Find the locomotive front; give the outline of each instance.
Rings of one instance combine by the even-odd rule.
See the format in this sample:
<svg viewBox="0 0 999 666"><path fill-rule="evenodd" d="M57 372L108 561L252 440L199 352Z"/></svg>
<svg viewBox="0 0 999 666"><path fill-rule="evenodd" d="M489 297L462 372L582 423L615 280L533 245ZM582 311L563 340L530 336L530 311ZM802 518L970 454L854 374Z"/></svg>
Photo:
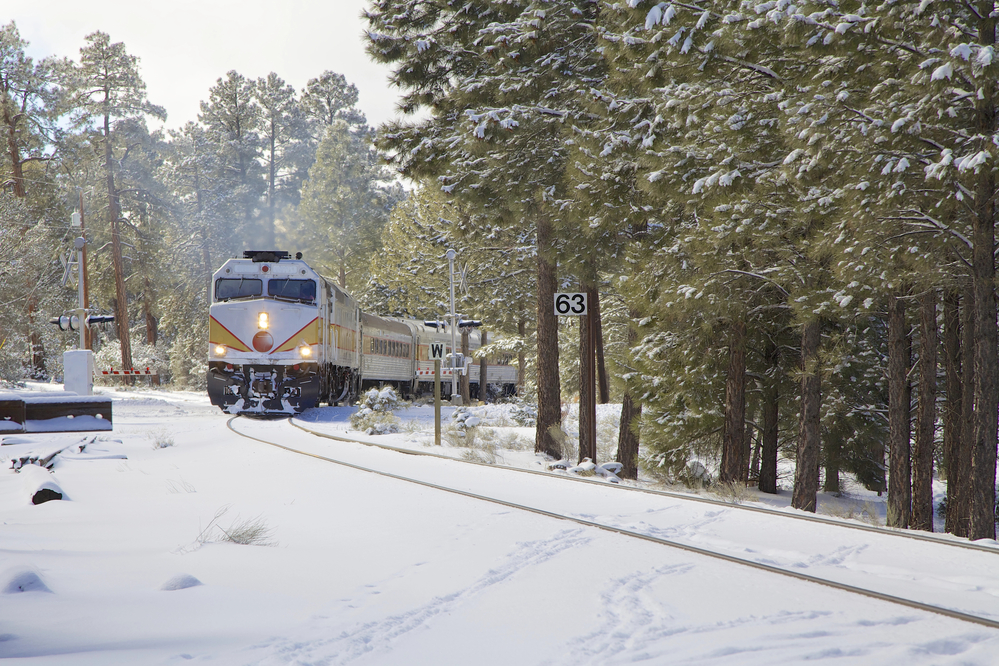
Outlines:
<svg viewBox="0 0 999 666"><path fill-rule="evenodd" d="M319 370L325 356L324 281L298 256L293 261L286 252L246 251L243 259L230 259L213 276L213 301L210 307L208 389L211 402L231 414L295 414L318 404L323 384Z"/></svg>

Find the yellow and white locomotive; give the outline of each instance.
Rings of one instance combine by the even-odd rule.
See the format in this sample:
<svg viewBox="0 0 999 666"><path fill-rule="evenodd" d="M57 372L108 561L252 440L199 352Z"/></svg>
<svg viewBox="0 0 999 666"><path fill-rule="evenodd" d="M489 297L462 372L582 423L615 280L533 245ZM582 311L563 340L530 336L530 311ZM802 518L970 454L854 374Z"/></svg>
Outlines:
<svg viewBox="0 0 999 666"><path fill-rule="evenodd" d="M230 259L213 275L213 301L210 307L208 391L212 403L231 413L298 413L323 401L334 402L356 394L360 380L359 320L360 312L354 299L310 268L299 254L292 260L286 251L245 251L243 259Z"/></svg>
<svg viewBox="0 0 999 666"><path fill-rule="evenodd" d="M292 415L323 403L351 402L363 388L388 384L396 386L404 396L432 391L433 363L428 356L430 343L441 343L451 355L451 336L446 326L409 319L380 317L362 312L350 295L315 272L298 255L293 259L284 251L245 251L242 258L229 259L213 276L213 299L210 307L209 336L208 391L212 404L231 414ZM505 393L514 393L517 370L505 363L488 365L487 383L496 385ZM479 367L471 364L468 371L472 396L479 394ZM479 348L479 333L469 334L469 351ZM450 382L445 382L444 393L450 392Z"/></svg>

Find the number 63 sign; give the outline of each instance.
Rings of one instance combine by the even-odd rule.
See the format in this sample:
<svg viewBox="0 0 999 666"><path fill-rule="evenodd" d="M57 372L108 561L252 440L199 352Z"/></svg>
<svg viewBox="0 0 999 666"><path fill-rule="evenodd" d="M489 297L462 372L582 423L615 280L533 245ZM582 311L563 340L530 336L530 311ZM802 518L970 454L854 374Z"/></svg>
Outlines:
<svg viewBox="0 0 999 666"><path fill-rule="evenodd" d="M554 313L559 316L581 316L587 314L587 293L555 293L554 298Z"/></svg>

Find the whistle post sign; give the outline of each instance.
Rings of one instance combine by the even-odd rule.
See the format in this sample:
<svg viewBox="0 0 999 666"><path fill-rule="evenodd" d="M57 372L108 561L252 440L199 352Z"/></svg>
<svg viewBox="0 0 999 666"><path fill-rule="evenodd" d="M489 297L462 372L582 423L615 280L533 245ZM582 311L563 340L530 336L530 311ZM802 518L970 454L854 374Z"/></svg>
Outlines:
<svg viewBox="0 0 999 666"><path fill-rule="evenodd" d="M556 293L554 296L554 313L558 316L583 316L588 314L587 293Z"/></svg>

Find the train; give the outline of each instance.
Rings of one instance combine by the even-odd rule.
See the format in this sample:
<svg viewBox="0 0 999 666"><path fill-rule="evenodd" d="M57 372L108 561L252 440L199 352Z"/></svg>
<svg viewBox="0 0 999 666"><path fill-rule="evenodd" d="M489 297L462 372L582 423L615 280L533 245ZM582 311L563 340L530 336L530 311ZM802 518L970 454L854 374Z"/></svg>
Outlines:
<svg viewBox="0 0 999 666"><path fill-rule="evenodd" d="M310 267L298 252L293 259L288 252L247 250L241 256L227 260L213 275L209 322L207 388L211 403L227 413L239 415L293 415L322 404L352 404L364 389L392 385L406 398L433 393L434 362L430 357L430 344L443 344L447 356L442 365L442 395L451 396L451 363L458 373L468 374L470 398L478 398L484 385L502 394L512 395L516 391L517 371L506 358L491 359L481 383L479 364L452 349L452 333L446 322L379 316L363 311L351 295ZM470 354L481 345L479 331L468 332Z"/></svg>

